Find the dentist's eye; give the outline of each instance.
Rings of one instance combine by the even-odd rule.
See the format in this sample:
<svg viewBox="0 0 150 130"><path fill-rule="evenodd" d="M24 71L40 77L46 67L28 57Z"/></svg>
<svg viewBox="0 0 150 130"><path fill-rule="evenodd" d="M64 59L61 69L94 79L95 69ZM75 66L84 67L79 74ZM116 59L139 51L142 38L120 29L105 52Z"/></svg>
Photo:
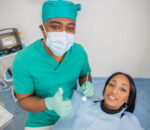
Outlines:
<svg viewBox="0 0 150 130"><path fill-rule="evenodd" d="M76 29L69 27L68 26L67 30L72 31L74 31Z"/></svg>
<svg viewBox="0 0 150 130"><path fill-rule="evenodd" d="M54 30L59 30L60 28L60 26L53 25L50 27Z"/></svg>

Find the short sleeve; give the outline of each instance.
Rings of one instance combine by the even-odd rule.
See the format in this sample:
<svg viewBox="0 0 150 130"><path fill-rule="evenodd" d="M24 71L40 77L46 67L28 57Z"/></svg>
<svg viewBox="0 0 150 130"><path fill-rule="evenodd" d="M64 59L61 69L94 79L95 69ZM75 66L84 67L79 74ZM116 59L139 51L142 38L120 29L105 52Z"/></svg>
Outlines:
<svg viewBox="0 0 150 130"><path fill-rule="evenodd" d="M91 72L90 66L89 65L87 53L84 51L84 60L82 68L81 67L80 77L82 77L86 75Z"/></svg>
<svg viewBox="0 0 150 130"><path fill-rule="evenodd" d="M28 94L33 92L34 91L34 87L33 80L27 70L21 62L19 58L20 58L22 57L17 57L17 55L13 63L12 68L13 81L14 87L15 92L21 94Z"/></svg>

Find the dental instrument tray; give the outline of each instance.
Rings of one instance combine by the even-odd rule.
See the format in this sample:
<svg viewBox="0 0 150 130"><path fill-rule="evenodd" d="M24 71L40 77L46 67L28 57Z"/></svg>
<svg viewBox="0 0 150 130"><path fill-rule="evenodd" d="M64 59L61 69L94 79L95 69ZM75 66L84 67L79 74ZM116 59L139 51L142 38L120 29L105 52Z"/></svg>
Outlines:
<svg viewBox="0 0 150 130"><path fill-rule="evenodd" d="M6 28L8 29L4 29L0 30L0 56L4 54L8 54L22 49L22 45L20 37L17 29L15 28Z"/></svg>

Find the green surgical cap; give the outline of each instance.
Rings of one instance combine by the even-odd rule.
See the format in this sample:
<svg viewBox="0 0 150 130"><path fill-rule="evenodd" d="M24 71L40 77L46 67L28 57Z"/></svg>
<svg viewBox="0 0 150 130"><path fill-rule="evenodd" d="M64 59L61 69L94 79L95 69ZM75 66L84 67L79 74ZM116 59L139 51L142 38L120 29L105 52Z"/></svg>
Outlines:
<svg viewBox="0 0 150 130"><path fill-rule="evenodd" d="M63 17L69 18L74 20L75 21L76 21L77 13L77 8L75 4L71 2L63 0L49 0L45 2L44 3L42 9L42 20L44 24L47 20L48 20L52 18Z"/></svg>

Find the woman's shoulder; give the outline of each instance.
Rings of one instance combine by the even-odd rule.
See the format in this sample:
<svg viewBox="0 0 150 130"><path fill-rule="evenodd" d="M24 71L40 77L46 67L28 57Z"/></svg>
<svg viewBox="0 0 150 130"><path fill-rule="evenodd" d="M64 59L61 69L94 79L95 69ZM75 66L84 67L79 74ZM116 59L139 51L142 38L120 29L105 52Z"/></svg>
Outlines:
<svg viewBox="0 0 150 130"><path fill-rule="evenodd" d="M138 119L133 113L128 112L124 112L124 114L122 118L121 119L121 127L123 127L123 129L126 129L131 130L129 129L134 130L143 130L143 128L142 128Z"/></svg>

